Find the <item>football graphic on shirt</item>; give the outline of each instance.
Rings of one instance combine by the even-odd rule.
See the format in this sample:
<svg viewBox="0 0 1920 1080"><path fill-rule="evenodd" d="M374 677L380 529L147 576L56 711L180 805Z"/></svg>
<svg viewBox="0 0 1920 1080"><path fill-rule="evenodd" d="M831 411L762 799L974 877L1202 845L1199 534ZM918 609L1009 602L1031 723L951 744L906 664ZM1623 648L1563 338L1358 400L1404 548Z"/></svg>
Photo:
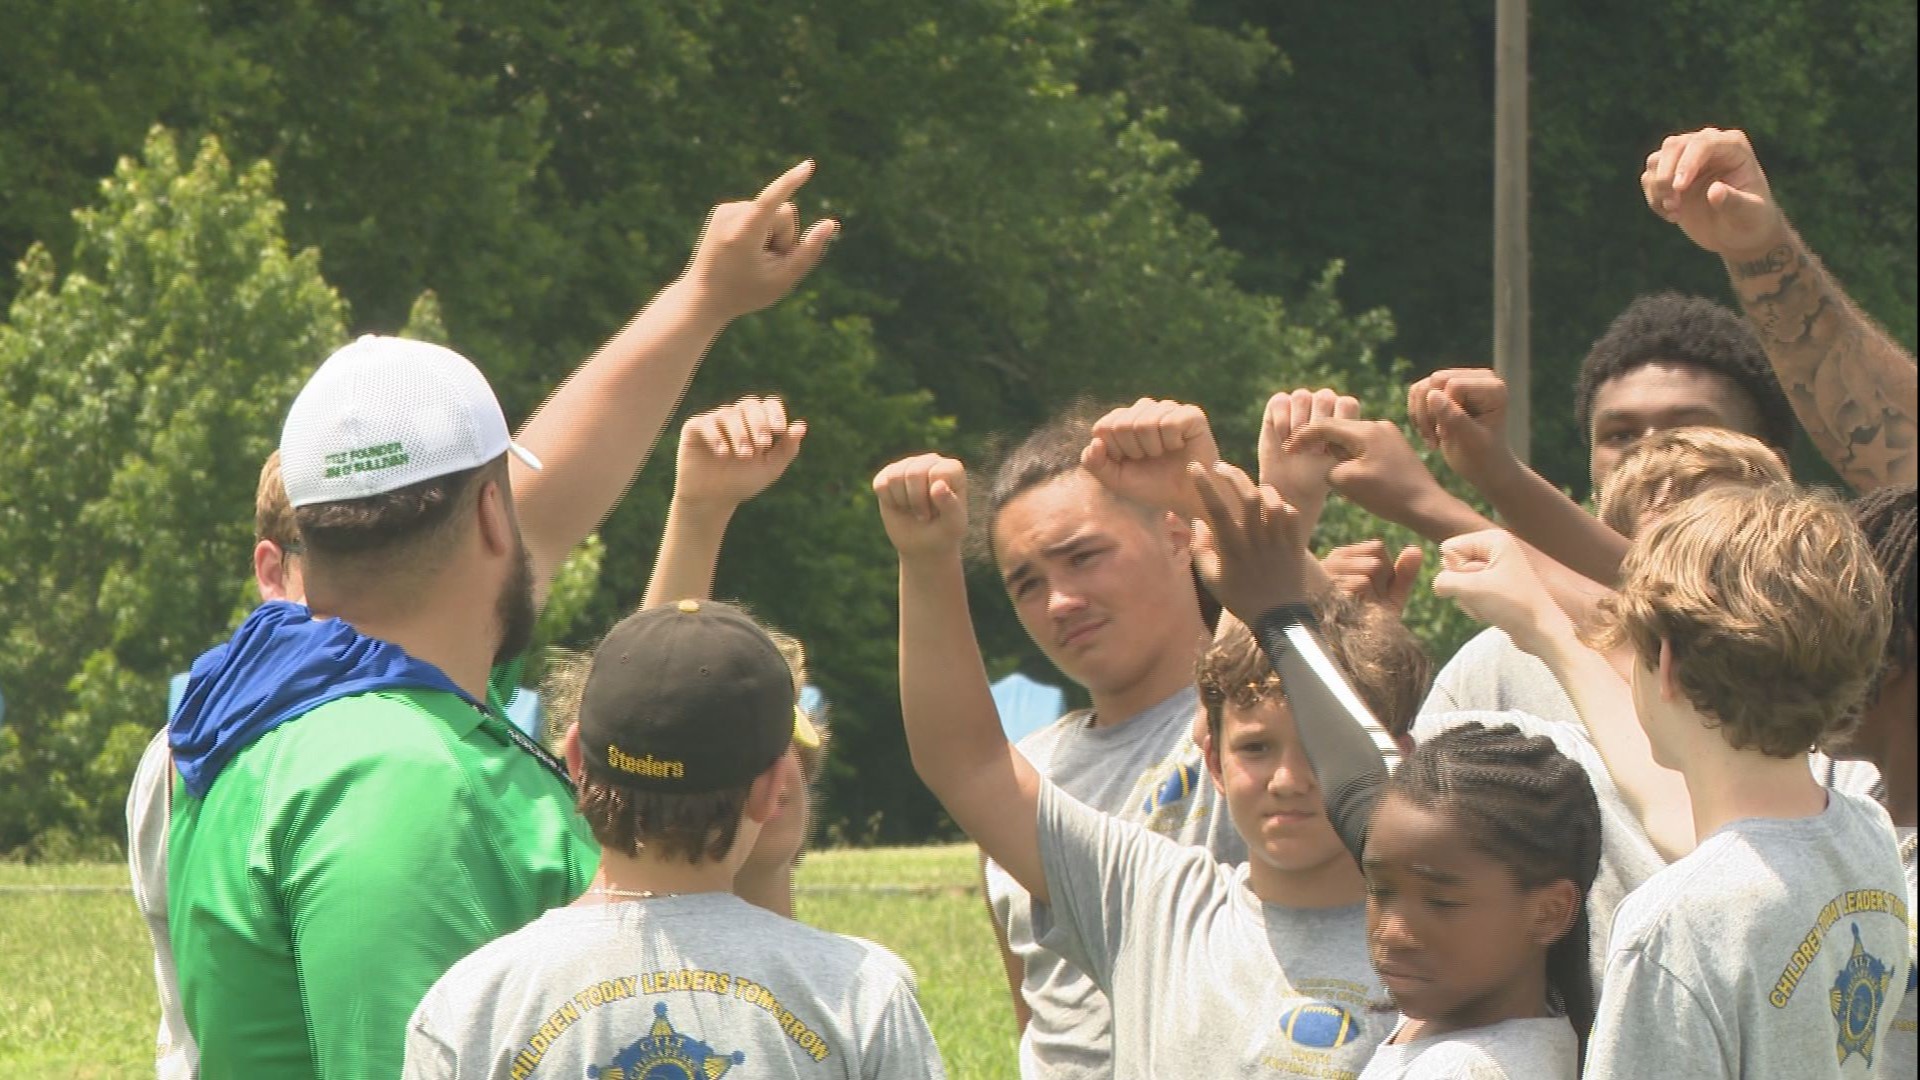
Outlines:
<svg viewBox="0 0 1920 1080"><path fill-rule="evenodd" d="M1362 1027L1361 1022L1345 1009L1329 1002L1310 1000L1297 1005L1283 1012L1280 1019L1280 1030L1297 1045L1319 1049L1334 1049L1358 1039Z"/></svg>

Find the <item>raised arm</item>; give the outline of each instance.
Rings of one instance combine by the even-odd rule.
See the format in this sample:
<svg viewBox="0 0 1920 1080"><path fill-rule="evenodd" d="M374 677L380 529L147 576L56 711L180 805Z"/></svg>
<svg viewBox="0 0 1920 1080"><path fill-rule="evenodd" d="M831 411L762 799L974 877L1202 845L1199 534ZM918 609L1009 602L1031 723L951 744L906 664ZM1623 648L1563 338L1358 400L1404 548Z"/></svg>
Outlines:
<svg viewBox="0 0 1920 1080"><path fill-rule="evenodd" d="M1916 369L1914 357L1853 304L1830 273L1794 231L1774 199L1768 182L1745 132L1710 128L1668 138L1646 160L1641 184L1650 209L1725 262L1735 292L1753 325L1800 421L1823 456L1850 485L1863 492L1916 480Z"/></svg>
<svg viewBox="0 0 1920 1080"><path fill-rule="evenodd" d="M1409 390L1409 418L1427 445L1440 450L1451 468L1489 500L1509 530L1562 565L1604 586L1614 586L1629 543L1514 456L1505 436L1508 395L1505 383L1492 369L1444 369L1416 382Z"/></svg>
<svg viewBox="0 0 1920 1080"><path fill-rule="evenodd" d="M570 551L603 520L634 479L710 344L733 319L766 307L788 294L821 260L838 224L821 219L802 234L793 198L814 171L810 160L794 166L752 200L720 204L711 214L685 274L662 291L621 330L562 383L520 431L516 440L539 456L546 468L533 472L515 459L510 463L517 512L535 572L536 592L542 599L551 576Z"/></svg>
<svg viewBox="0 0 1920 1080"><path fill-rule="evenodd" d="M1334 418L1357 419L1361 412L1359 400L1326 388L1311 390L1302 388L1274 394L1265 407L1257 445L1258 483L1274 489L1299 515L1299 533L1310 545L1323 511L1330 483L1329 474L1337 459L1327 447L1288 447L1293 433L1314 421Z"/></svg>
<svg viewBox="0 0 1920 1080"><path fill-rule="evenodd" d="M1442 546L1443 569L1433 582L1434 593L1454 600L1473 617L1504 629L1518 646L1543 660L1572 700L1621 797L1663 857L1673 860L1691 851L1695 843L1691 803L1683 776L1656 763L1642 726L1638 723L1630 686L1610 661L1580 641L1572 619L1552 601L1533 564L1544 557L1527 551L1510 534L1493 530L1458 538Z"/></svg>
<svg viewBox="0 0 1920 1080"><path fill-rule="evenodd" d="M1327 473L1332 489L1375 516L1399 524L1436 544L1455 535L1491 527L1486 518L1441 486L1426 467L1399 426L1389 421L1334 418L1316 419L1296 430L1285 445L1289 452L1329 452L1336 460Z"/></svg>
<svg viewBox="0 0 1920 1080"><path fill-rule="evenodd" d="M1311 612L1310 575L1319 567L1302 541L1297 514L1272 488L1256 487L1240 470L1221 462L1209 470L1194 466L1190 473L1201 512L1194 529L1195 561L1202 580L1227 610L1248 624L1277 674L1304 749L1322 790L1328 818L1356 861L1361 858L1371 816L1390 766L1398 763L1399 748L1353 690L1320 641Z"/></svg>
<svg viewBox="0 0 1920 1080"><path fill-rule="evenodd" d="M960 461L927 453L888 465L873 480L883 523L900 559L900 691L902 715L914 769L963 830L1040 904L1050 899L1040 853L1037 817L1041 778L1007 740L1000 725L970 621L961 552L966 529L966 475Z"/></svg>
<svg viewBox="0 0 1920 1080"><path fill-rule="evenodd" d="M1220 458L1206 413L1196 405L1141 397L1135 404L1112 410L1094 423L1092 439L1082 453L1082 466L1115 494L1146 506L1169 510L1190 519L1197 510L1185 473L1189 462L1208 467Z"/></svg>
<svg viewBox="0 0 1920 1080"><path fill-rule="evenodd" d="M691 418L682 426L673 492L657 558L642 604L644 608L688 598L709 598L725 533L734 511L779 479L797 455L806 432L805 420L789 420L780 397L750 397Z"/></svg>

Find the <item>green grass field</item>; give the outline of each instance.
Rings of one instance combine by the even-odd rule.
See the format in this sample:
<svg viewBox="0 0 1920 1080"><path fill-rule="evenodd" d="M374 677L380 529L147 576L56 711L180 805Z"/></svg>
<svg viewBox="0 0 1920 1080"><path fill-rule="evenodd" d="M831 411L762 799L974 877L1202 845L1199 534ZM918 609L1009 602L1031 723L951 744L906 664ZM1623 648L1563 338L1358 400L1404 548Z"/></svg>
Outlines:
<svg viewBox="0 0 1920 1080"><path fill-rule="evenodd" d="M150 1078L155 1005L149 944L119 864L28 866L0 864L0 1075L107 1080ZM977 885L974 849L970 845L926 848L824 851L807 857L800 876L799 916L810 924L883 942L907 960L918 974L921 1002L943 1053L949 1074L957 1080L999 1080L1016 1076L1013 1029L1002 977ZM106 887L119 891L20 891L16 887ZM876 890L872 886L913 886L914 894Z"/></svg>

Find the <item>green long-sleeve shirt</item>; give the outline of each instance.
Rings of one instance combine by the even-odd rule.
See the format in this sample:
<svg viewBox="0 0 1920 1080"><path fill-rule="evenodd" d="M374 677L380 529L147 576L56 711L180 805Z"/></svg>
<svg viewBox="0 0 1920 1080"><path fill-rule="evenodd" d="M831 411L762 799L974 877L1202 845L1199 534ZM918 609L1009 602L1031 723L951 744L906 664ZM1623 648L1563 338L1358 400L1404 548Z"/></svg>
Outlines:
<svg viewBox="0 0 1920 1080"><path fill-rule="evenodd" d="M176 782L170 836L168 903L185 1013L200 1048L203 1080L266 1077L323 1080L370 1080L400 1075L407 1019L434 981L464 955L580 894L595 872L599 851L560 777L511 741L497 713L509 669L501 669L489 696L497 715L485 715L450 692L383 691L338 699L269 731L235 758L201 799Z"/></svg>

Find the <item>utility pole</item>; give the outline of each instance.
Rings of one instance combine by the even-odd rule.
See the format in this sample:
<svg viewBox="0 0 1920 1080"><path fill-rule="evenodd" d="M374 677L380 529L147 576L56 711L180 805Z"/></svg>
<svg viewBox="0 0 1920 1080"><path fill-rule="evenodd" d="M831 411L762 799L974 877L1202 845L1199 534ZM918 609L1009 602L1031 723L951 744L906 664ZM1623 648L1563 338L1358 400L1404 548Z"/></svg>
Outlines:
<svg viewBox="0 0 1920 1080"><path fill-rule="evenodd" d="M1494 264L1494 367L1509 387L1508 439L1515 456L1522 462L1530 461L1530 327L1527 152L1528 111L1527 0L1495 0L1495 15Z"/></svg>

